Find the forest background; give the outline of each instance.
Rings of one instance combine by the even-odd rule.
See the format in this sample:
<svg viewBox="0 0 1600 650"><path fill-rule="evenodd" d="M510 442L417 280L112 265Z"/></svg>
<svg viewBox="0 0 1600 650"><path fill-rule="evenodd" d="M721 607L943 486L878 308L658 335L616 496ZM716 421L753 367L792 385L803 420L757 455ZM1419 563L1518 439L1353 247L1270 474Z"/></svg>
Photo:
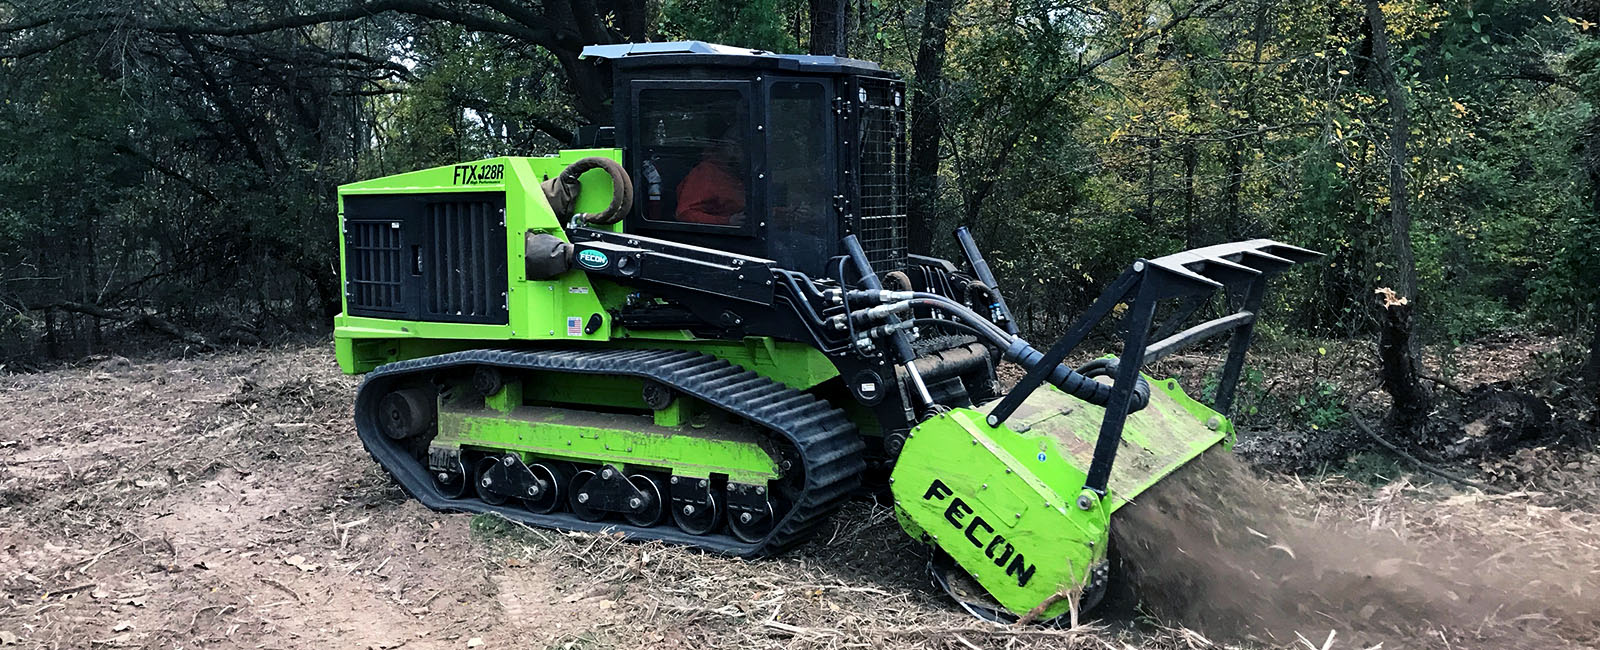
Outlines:
<svg viewBox="0 0 1600 650"><path fill-rule="evenodd" d="M339 307L334 189L340 183L492 155L546 155L567 144L578 126L607 119L604 78L577 54L584 44L695 39L776 51L848 55L903 72L911 90L912 249L954 254L947 233L958 224L974 229L1028 335L1057 335L1130 259L1226 241L1266 236L1328 253L1327 259L1276 284L1262 337L1326 354L1316 341L1363 342L1397 404L1424 410L1439 379L1423 368L1426 351L1511 335L1554 341L1541 361L1589 406L1600 399L1600 2L1506 0L1273 2L1261 0L301 0L0 0L0 363L19 370L126 349L141 340L174 340L193 349L256 343L328 328Z"/></svg>

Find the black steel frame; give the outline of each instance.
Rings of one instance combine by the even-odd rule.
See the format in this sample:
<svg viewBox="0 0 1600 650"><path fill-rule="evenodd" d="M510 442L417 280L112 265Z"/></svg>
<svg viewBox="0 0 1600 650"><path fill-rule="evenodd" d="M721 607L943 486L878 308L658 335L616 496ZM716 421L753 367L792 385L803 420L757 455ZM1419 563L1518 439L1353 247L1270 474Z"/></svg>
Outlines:
<svg viewBox="0 0 1600 650"><path fill-rule="evenodd" d="M1232 333L1229 349L1212 407L1225 416L1231 411L1238 381L1269 278L1297 264L1317 259L1320 253L1268 240L1254 240L1197 249L1150 260L1138 260L1128 267L1030 370L989 414L988 425L1000 427L1052 372L1120 302L1129 304L1121 323L1122 351L1117 360L1116 373L1084 487L1104 495L1142 366L1202 341L1226 333ZM1238 311L1169 334L1202 307L1220 289L1242 295ZM1182 305L1160 330L1161 339L1148 344L1160 301L1180 298Z"/></svg>

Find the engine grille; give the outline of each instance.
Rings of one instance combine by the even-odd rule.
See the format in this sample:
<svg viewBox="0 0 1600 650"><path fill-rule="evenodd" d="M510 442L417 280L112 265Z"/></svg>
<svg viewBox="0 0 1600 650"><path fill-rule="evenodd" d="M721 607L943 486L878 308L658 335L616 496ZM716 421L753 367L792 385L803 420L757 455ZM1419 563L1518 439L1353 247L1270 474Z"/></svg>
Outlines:
<svg viewBox="0 0 1600 650"><path fill-rule="evenodd" d="M429 203L426 210L427 256L421 262L423 281L423 315L425 319L467 322L506 322L507 309L506 232L503 216L499 208L486 201L453 201Z"/></svg>
<svg viewBox="0 0 1600 650"><path fill-rule="evenodd" d="M400 221L357 221L347 223L347 243L346 247L348 290L347 300L353 314L379 312L385 315L391 312L403 312L402 283L404 272Z"/></svg>
<svg viewBox="0 0 1600 650"><path fill-rule="evenodd" d="M861 87L867 91L867 101L861 112L859 139L862 151L859 166L860 203L858 237L874 269L881 271L904 268L907 251L907 183L908 165L905 138L905 117L902 82L887 79L861 78Z"/></svg>

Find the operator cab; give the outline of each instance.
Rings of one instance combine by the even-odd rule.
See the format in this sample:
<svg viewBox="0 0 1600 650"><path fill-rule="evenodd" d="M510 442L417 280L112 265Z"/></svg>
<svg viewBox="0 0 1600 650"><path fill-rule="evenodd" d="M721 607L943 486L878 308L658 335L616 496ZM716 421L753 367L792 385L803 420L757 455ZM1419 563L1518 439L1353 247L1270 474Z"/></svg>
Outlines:
<svg viewBox="0 0 1600 650"><path fill-rule="evenodd" d="M842 254L840 238L855 233L879 272L903 268L906 256L906 166L903 81L871 62L828 56L788 55L688 41L586 47L582 56L610 62L613 77L614 123L610 135L625 152L625 165L635 185L635 204L624 222L627 232L774 260L779 266L817 277L836 275L828 261ZM603 129L579 144L603 147L606 134Z"/></svg>

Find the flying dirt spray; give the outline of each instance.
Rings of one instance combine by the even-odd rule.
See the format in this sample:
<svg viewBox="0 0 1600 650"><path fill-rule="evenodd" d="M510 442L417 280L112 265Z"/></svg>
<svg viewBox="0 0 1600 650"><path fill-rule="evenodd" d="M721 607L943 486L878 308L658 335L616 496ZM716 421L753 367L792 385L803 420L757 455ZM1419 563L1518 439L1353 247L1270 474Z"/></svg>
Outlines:
<svg viewBox="0 0 1600 650"><path fill-rule="evenodd" d="M1595 647L1600 635L1600 547L1575 517L1593 520L1593 515L1540 509L1551 526L1523 526L1536 510L1523 500L1462 497L1440 504L1368 496L1363 488L1343 490L1341 502L1323 502L1305 486L1264 480L1231 454L1213 450L1139 498L1113 530L1141 606L1161 619L1196 629L1214 638L1248 640L1299 647L1301 636L1321 648L1331 630L1339 641L1331 647L1437 648L1536 648Z"/></svg>

